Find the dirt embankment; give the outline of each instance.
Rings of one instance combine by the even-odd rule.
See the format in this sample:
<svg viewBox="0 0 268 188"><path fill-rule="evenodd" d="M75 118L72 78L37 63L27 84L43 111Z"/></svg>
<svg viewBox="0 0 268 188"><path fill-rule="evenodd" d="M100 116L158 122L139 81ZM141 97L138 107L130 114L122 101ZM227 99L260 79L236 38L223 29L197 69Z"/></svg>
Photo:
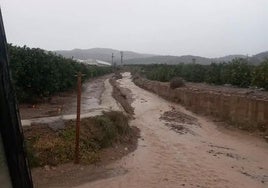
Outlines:
<svg viewBox="0 0 268 188"><path fill-rule="evenodd" d="M129 89L120 87L119 83L115 80L117 79L121 79L122 77L123 76L119 77L118 76L110 79L110 83L113 87L113 91L112 94L113 98L115 98L121 105L124 108L125 112L131 116L135 115L134 114L134 109L131 105L131 104L133 101L132 97L128 94L131 93Z"/></svg>
<svg viewBox="0 0 268 188"><path fill-rule="evenodd" d="M140 77L134 77L133 82L140 87L155 93L162 97L171 101L177 102L183 105L190 110L197 113L211 116L217 118L222 121L229 123L241 129L252 131L258 130L266 139L268 135L268 92L258 92L251 90L247 89L243 89L213 86L195 85L191 83L185 85L187 86L175 89L171 89L168 83L159 82L155 81L151 81Z"/></svg>

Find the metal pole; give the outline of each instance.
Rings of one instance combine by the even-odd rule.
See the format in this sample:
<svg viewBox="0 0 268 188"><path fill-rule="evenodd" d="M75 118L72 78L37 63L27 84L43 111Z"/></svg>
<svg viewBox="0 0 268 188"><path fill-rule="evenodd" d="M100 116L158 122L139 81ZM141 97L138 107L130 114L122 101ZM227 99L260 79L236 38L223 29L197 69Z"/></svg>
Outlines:
<svg viewBox="0 0 268 188"><path fill-rule="evenodd" d="M123 64L123 51L120 52L121 56L121 67Z"/></svg>
<svg viewBox="0 0 268 188"><path fill-rule="evenodd" d="M80 122L81 124L80 118L81 102L81 77L82 75L80 71L77 76L77 113L76 128L76 132L75 149L75 158L74 163L77 164L78 164L80 159L79 156L79 145L80 129Z"/></svg>
<svg viewBox="0 0 268 188"><path fill-rule="evenodd" d="M113 60L114 58L114 54L112 52L112 66L114 64Z"/></svg>
<svg viewBox="0 0 268 188"><path fill-rule="evenodd" d="M117 70L115 69L116 67L116 62L114 62L114 53L112 53L112 64L111 65L113 66L114 72Z"/></svg>

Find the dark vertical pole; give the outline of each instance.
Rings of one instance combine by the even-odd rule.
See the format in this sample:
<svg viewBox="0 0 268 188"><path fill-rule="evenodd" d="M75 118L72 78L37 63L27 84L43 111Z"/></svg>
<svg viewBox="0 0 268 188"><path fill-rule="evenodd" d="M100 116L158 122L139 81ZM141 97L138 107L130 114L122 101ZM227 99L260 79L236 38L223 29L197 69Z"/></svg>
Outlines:
<svg viewBox="0 0 268 188"><path fill-rule="evenodd" d="M114 64L114 54L112 52L112 67Z"/></svg>
<svg viewBox="0 0 268 188"><path fill-rule="evenodd" d="M14 89L11 83L10 73L8 61L7 49L7 45L2 16L1 9L0 12L0 129L9 170L10 175L13 187L20 188L33 188L30 170L28 164L26 157L24 141L21 123Z"/></svg>
<svg viewBox="0 0 268 188"><path fill-rule="evenodd" d="M81 102L81 76L82 76L80 71L77 76L77 112L76 129L76 135L75 152L75 159L74 163L77 164L79 163L79 145L80 129L80 118Z"/></svg>
<svg viewBox="0 0 268 188"><path fill-rule="evenodd" d="M113 67L115 73L115 68L114 57L114 53L112 53L112 64L111 64Z"/></svg>
<svg viewBox="0 0 268 188"><path fill-rule="evenodd" d="M123 51L120 52L121 56L121 67L123 64Z"/></svg>

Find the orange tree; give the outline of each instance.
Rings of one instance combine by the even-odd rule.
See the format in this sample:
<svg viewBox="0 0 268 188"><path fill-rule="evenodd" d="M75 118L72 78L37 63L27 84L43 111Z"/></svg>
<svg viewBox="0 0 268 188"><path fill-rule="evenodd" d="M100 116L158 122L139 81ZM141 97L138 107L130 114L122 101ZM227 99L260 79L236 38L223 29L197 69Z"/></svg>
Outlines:
<svg viewBox="0 0 268 188"><path fill-rule="evenodd" d="M79 71L86 75L84 79L105 74L111 72L111 67L105 67L89 66L82 64L78 63L74 60L65 58L54 53L50 52L37 48L30 48L25 46L21 47L10 45L8 47L11 70L15 87L19 101L24 102L31 102L49 97L50 96L55 93L64 91L74 87L76 83L75 74Z"/></svg>
<svg viewBox="0 0 268 188"><path fill-rule="evenodd" d="M252 80L252 85L254 85L258 87L263 88L267 90L268 90L268 59L265 60L265 61L260 64L260 65L255 67L252 75L253 79Z"/></svg>

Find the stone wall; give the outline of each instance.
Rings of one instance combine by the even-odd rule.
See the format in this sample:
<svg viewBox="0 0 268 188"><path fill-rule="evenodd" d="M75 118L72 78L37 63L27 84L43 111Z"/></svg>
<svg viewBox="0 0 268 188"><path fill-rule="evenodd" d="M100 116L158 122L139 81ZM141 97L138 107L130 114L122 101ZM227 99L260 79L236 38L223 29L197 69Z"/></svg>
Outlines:
<svg viewBox="0 0 268 188"><path fill-rule="evenodd" d="M241 94L230 94L222 92L214 92L206 89L202 90L186 87L179 88L175 89L171 89L168 83L166 83L155 81L151 81L140 77L133 79L135 84L145 89L157 94L162 97L171 101L177 102L181 104L193 112L206 115L210 115L221 120L232 124L242 129L251 130L259 130L268 133L268 100Z"/></svg>

